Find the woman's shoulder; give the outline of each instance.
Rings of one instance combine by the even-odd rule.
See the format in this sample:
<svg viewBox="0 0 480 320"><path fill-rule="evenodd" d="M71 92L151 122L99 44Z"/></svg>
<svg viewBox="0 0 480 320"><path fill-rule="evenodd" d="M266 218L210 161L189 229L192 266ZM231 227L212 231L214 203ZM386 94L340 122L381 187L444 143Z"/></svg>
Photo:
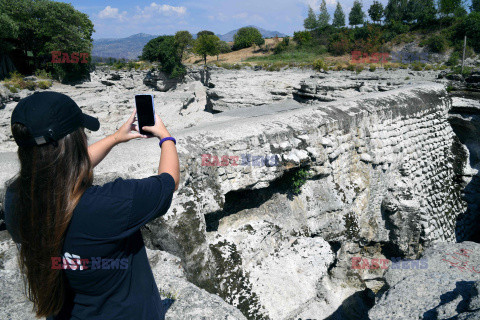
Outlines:
<svg viewBox="0 0 480 320"><path fill-rule="evenodd" d="M152 192L159 191L155 189L161 188L166 190L174 188L174 181L172 176L166 172L159 175L154 175L143 178L133 178L117 177L113 180L100 184L96 184L87 189L86 193L95 196L128 199L134 199L137 189L152 189Z"/></svg>

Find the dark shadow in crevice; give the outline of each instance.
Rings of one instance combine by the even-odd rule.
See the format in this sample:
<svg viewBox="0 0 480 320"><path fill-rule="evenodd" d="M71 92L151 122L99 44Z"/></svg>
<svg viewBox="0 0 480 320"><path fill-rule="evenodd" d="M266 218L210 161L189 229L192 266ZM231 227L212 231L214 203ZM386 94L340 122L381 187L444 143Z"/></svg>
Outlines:
<svg viewBox="0 0 480 320"><path fill-rule="evenodd" d="M332 314L324 320L369 320L368 311L372 308L375 303L375 295L371 289L366 288L362 291L357 292L352 295L343 301L342 305Z"/></svg>
<svg viewBox="0 0 480 320"><path fill-rule="evenodd" d="M335 255L335 258L333 262L328 268L327 272L330 274L331 270L336 267L338 261L337 256L337 252L340 250L341 246L341 242L339 241L328 241L329 245L330 245L331 249Z"/></svg>
<svg viewBox="0 0 480 320"><path fill-rule="evenodd" d="M217 211L205 214L206 228L206 232L217 231L218 229L219 221L223 218L230 215L235 214L243 210L257 208L270 199L276 194L281 194L286 195L288 199L293 200L294 194L294 183L297 172L302 169L304 170L308 170L309 166L293 168L287 171L280 177L274 180L266 187L254 190L248 189L237 190L228 192L225 196L225 202L222 210ZM314 179L317 177L312 177L308 179Z"/></svg>
<svg viewBox="0 0 480 320"><path fill-rule="evenodd" d="M473 169L480 165L480 112L474 108L451 108L448 120L456 136L452 145L451 150L454 156L453 167L456 183L461 189L462 198L467 204L467 210L459 215L457 218L455 230L457 242L469 241L480 242L480 208L478 204L480 200L480 177L478 173L472 176L469 182L467 183L469 176L463 171L467 162ZM464 148L468 149L468 155L467 153Z"/></svg>

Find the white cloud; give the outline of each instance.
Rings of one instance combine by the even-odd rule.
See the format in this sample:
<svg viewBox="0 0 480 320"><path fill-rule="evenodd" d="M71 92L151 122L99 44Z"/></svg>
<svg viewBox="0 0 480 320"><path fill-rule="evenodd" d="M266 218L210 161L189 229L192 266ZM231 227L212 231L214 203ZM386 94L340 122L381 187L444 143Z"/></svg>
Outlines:
<svg viewBox="0 0 480 320"><path fill-rule="evenodd" d="M177 7L166 4L161 5L154 2L152 2L149 6L144 8L143 13L149 13L145 11L153 11L155 12L167 14L167 15L174 14L182 15L186 13L186 8L182 6Z"/></svg>
<svg viewBox="0 0 480 320"><path fill-rule="evenodd" d="M125 19L127 13L128 12L124 11L121 13L119 13L119 9L117 8L112 8L111 6L107 6L106 8L99 12L98 17L102 19L107 19L107 18L123 20Z"/></svg>

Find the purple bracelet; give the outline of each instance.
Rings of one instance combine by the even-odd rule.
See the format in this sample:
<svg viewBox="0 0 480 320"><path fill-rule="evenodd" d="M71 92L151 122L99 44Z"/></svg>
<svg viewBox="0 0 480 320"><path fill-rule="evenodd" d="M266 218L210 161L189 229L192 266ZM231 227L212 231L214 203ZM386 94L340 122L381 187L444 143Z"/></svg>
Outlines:
<svg viewBox="0 0 480 320"><path fill-rule="evenodd" d="M161 139L159 143L160 148L161 147L163 142L168 141L166 140L170 140L173 141L176 146L176 140L172 137L166 137L162 139Z"/></svg>

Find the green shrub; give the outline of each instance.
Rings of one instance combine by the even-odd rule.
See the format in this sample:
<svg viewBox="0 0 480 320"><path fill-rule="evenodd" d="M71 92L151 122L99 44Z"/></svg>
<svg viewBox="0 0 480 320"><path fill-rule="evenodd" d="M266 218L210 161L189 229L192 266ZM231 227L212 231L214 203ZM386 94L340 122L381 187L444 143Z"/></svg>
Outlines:
<svg viewBox="0 0 480 320"><path fill-rule="evenodd" d="M350 71L354 71L355 69L355 65L353 64L348 64L347 66L347 70Z"/></svg>
<svg viewBox="0 0 480 320"><path fill-rule="evenodd" d="M460 57L460 53L455 51L453 51L446 63L449 66L454 66L458 65Z"/></svg>
<svg viewBox="0 0 480 320"><path fill-rule="evenodd" d="M323 59L320 58L320 59L315 60L313 63L313 69L317 71L326 70L328 69L328 67Z"/></svg>
<svg viewBox="0 0 480 320"><path fill-rule="evenodd" d="M410 77L408 76L404 78L406 79L404 80L410 80Z"/></svg>
<svg viewBox="0 0 480 320"><path fill-rule="evenodd" d="M425 65L425 64L422 63L418 61L415 61L415 62L411 64L411 69L415 71L422 71Z"/></svg>
<svg viewBox="0 0 480 320"><path fill-rule="evenodd" d="M464 66L463 71L462 73L462 69L461 66L456 66L452 68L452 73L456 74L460 74L466 76L464 75L468 75L472 72L473 68L471 67Z"/></svg>
<svg viewBox="0 0 480 320"><path fill-rule="evenodd" d="M47 89L51 87L52 86L52 82L47 80L42 80L44 81L38 81L37 84L38 88L43 89Z"/></svg>
<svg viewBox="0 0 480 320"><path fill-rule="evenodd" d="M181 65L176 65L171 73L169 77L172 79L176 78L180 78L184 76L186 73L186 69L183 65L179 64Z"/></svg>
<svg viewBox="0 0 480 320"><path fill-rule="evenodd" d="M296 195L300 194L301 190L301 187L306 183L307 179L311 176L308 171L308 170L302 168L296 172L294 174L291 179L292 187L292 193Z"/></svg>
<svg viewBox="0 0 480 320"><path fill-rule="evenodd" d="M374 72L376 70L376 66L374 65L370 65L369 70L370 72Z"/></svg>
<svg viewBox="0 0 480 320"><path fill-rule="evenodd" d="M52 79L52 77L51 73L47 72L48 71L41 69L43 70L38 69L35 71L35 75L37 78L44 79Z"/></svg>
<svg viewBox="0 0 480 320"><path fill-rule="evenodd" d="M289 38L288 36L284 38L283 39L283 40L277 44L277 45L273 50L274 54L279 54L283 52L288 48L289 44Z"/></svg>
<svg viewBox="0 0 480 320"><path fill-rule="evenodd" d="M294 32L293 40L300 46L310 44L312 40L312 37L311 32L307 31L297 31L299 32Z"/></svg>
<svg viewBox="0 0 480 320"><path fill-rule="evenodd" d="M447 43L446 38L440 35L433 35L426 41L426 45L431 52L440 53L444 52L447 47Z"/></svg>
<svg viewBox="0 0 480 320"><path fill-rule="evenodd" d="M126 65L127 70L136 69L136 63L133 61L129 61Z"/></svg>
<svg viewBox="0 0 480 320"><path fill-rule="evenodd" d="M364 66L359 64L358 63L355 67L355 71L357 75L358 74L360 73L364 70Z"/></svg>
<svg viewBox="0 0 480 320"><path fill-rule="evenodd" d="M403 34L409 31L409 26L403 23L398 21L395 21L389 25L388 28L389 31L396 36L397 35Z"/></svg>

